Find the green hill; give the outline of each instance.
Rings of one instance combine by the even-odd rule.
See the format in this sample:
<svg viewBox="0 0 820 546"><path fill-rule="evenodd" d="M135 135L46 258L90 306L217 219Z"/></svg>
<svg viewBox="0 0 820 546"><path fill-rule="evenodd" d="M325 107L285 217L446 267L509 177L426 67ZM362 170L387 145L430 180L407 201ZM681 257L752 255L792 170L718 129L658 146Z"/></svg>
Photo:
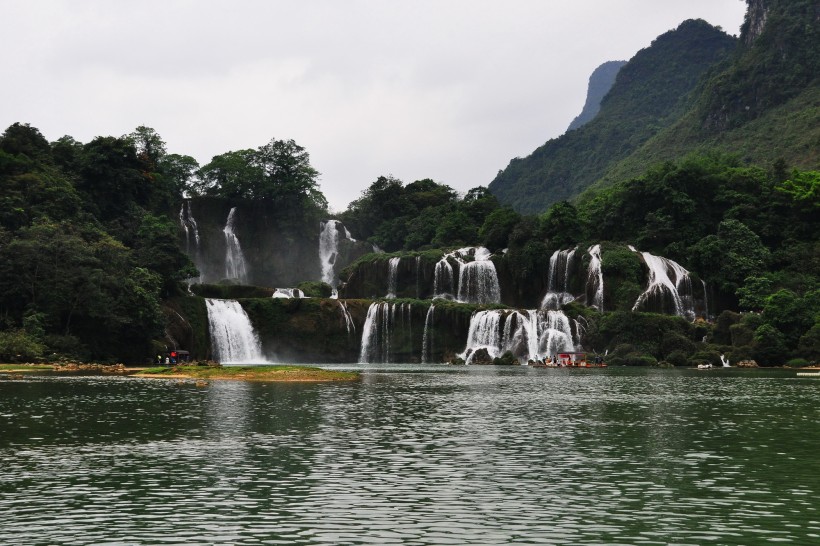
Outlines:
<svg viewBox="0 0 820 546"><path fill-rule="evenodd" d="M702 21L688 21L674 31L662 35L648 48L640 52L622 69L610 93L604 99L599 115L588 125L550 141L524 159L514 159L488 187L503 202L527 213L543 212L553 203L574 198L591 186L598 188L639 174L658 162L676 159L693 152L719 151L736 155L742 162L810 169L817 169L820 144L820 90L817 83L820 72L820 9L814 0L748 0L749 6L737 48L728 44L737 42Z"/></svg>
<svg viewBox="0 0 820 546"><path fill-rule="evenodd" d="M513 159L505 170L501 171L488 187L500 200L525 213L541 212L553 203L572 198L602 176L611 166L630 155L654 135L678 119L686 110L686 97L694 89L709 67L727 58L736 47L736 40L701 20L690 20L657 38L651 46L638 52L620 71L612 88L602 102L600 111L594 119L585 125L548 142L527 157Z"/></svg>

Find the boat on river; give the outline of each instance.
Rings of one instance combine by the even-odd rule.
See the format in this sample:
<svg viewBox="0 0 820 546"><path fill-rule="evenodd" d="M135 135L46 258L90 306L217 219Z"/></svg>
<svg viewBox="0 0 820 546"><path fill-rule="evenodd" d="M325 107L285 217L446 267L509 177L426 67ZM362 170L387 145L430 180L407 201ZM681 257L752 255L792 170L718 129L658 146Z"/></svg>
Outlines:
<svg viewBox="0 0 820 546"><path fill-rule="evenodd" d="M596 355L592 361L587 360L587 355L583 352L566 352L559 353L553 357L548 357L544 360L531 360L528 364L533 367L557 368L558 367L574 367L595 368L608 367L601 356Z"/></svg>

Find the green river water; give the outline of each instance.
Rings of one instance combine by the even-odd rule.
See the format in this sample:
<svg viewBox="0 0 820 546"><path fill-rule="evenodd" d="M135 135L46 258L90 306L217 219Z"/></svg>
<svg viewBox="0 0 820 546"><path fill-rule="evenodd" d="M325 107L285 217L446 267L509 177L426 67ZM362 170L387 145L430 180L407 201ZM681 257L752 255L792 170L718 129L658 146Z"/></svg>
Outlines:
<svg viewBox="0 0 820 546"><path fill-rule="evenodd" d="M142 544L694 544L820 544L820 379L796 377L795 371L609 369L587 370L399 365L364 366L361 381L350 383L275 384L214 381L204 387L188 382L112 377L16 377L0 373L0 544L119 545Z"/></svg>

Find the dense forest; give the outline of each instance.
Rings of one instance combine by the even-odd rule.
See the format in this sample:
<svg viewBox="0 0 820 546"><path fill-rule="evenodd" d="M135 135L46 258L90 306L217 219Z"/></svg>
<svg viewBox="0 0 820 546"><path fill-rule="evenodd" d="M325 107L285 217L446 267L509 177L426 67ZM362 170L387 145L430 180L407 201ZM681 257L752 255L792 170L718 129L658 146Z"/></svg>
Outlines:
<svg viewBox="0 0 820 546"><path fill-rule="evenodd" d="M368 271L377 271L381 283L389 261L412 257L417 276L460 247L487 247L503 284L519 291L502 298L506 307L528 305L543 293L553 254L560 250L599 247L602 271L611 280L599 306L568 300L561 308L585 324L585 346L609 353L612 364L718 364L722 353L734 360L753 359L764 365L803 365L820 359L820 172L818 166L817 24L797 26L818 17L812 2L753 1L739 42L701 21L691 21L662 36L623 67L595 119L511 166L488 187L479 186L462 194L433 178L406 182L389 176L379 177L336 218L369 250L341 275L352 298L370 298ZM15 122L0 135L0 361L27 361L67 359L140 363L165 350L175 323L184 320L201 356L208 355L204 296L247 298L246 309L273 333L300 304L283 307L269 297L277 286L239 286L218 277L207 285L189 285L202 274L186 242L191 197L197 199L198 214L214 211L210 231L221 237L227 211L243 205L257 231L239 235L268 246L257 233L264 229L292 246L306 246L298 236L306 230L318 248L320 227L342 232L328 217L327 205L307 151L293 141L272 139L258 148L225 152L202 166L190 156L169 153L160 135L144 125L125 135L98 137L84 144L68 136L50 142L33 126ZM647 270L634 247L678 262L703 282L704 319L692 320L635 309ZM324 300L331 292L313 246L299 255L303 291L318 298L302 306L320 313L341 308ZM435 300L440 312L463 326L481 306ZM412 308L422 291L398 288L395 293L422 322L431 300ZM551 173L549 188L534 170L503 187L499 181L535 163ZM294 252L269 249L259 260L295 264ZM783 136L760 162L747 150L765 147L775 129ZM291 322L288 336L300 339L300 323L322 329L321 320ZM339 342L356 352L356 340L337 323ZM362 299L351 308L361 324L369 301ZM745 149L726 146L743 136ZM324 336L322 344L333 345L338 337Z"/></svg>

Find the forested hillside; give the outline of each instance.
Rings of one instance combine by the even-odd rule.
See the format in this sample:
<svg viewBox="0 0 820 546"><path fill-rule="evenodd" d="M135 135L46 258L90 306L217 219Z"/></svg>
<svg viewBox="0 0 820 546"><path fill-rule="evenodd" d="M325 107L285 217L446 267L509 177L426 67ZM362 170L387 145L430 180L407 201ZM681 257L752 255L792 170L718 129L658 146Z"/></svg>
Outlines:
<svg viewBox="0 0 820 546"><path fill-rule="evenodd" d="M602 102L598 115L589 123L548 142L526 157L513 159L507 167L499 173L489 186L490 191L504 203L523 213L543 212L550 204L573 198L599 178L613 165L626 158L653 136L680 117L686 111L687 97L710 67L726 58L736 48L736 40L700 19L683 22L677 29L659 36L649 47L640 51L619 71L614 85Z"/></svg>
<svg viewBox="0 0 820 546"><path fill-rule="evenodd" d="M0 137L0 359L23 360L61 357L141 362L161 347L167 320L162 307L163 301L180 293L182 281L198 273L180 245L177 212L184 193L269 203L283 212L281 222L293 224L324 211L325 199L316 187L316 171L310 167L307 153L292 141L274 140L258 149L223 153L201 168L192 157L168 153L160 136L146 126L120 137L98 137L84 144L67 136L49 143L36 128L15 122Z"/></svg>

